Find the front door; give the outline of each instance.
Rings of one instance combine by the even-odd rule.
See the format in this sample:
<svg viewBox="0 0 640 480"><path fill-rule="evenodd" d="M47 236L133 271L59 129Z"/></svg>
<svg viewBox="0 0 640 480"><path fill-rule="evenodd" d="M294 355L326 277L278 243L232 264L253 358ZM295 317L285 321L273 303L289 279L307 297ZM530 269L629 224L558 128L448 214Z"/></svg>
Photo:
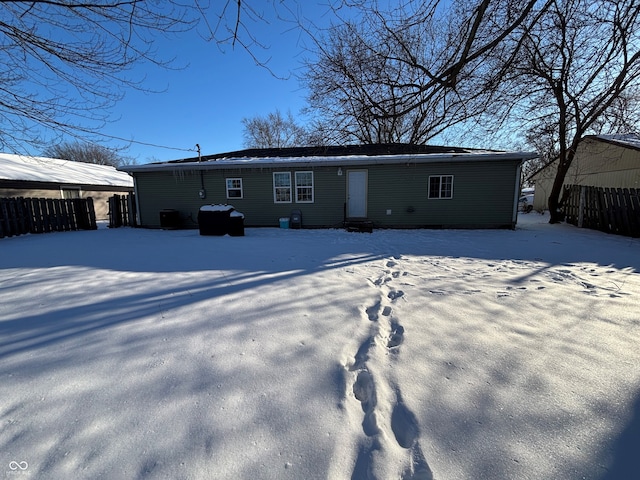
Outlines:
<svg viewBox="0 0 640 480"><path fill-rule="evenodd" d="M349 170L347 173L347 218L367 218L367 202L368 170Z"/></svg>

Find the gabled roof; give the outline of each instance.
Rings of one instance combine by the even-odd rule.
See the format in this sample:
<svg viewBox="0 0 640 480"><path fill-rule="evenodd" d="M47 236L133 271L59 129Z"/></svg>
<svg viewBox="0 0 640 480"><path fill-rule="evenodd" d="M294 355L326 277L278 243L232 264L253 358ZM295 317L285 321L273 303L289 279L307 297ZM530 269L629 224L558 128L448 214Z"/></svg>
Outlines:
<svg viewBox="0 0 640 480"><path fill-rule="evenodd" d="M624 134L598 135L587 136L583 138L587 138L596 140L617 145L621 146L625 148L629 148L633 149L640 150L640 135L633 133L628 133Z"/></svg>
<svg viewBox="0 0 640 480"><path fill-rule="evenodd" d="M626 134L594 135L588 135L582 138L582 140L590 139L601 142L608 143L622 147L636 150L640 150L640 135L632 133L628 133ZM559 159L556 157L545 164L530 175L526 180L531 180L536 176L554 164Z"/></svg>
<svg viewBox="0 0 640 480"><path fill-rule="evenodd" d="M100 165L49 158L0 153L0 180L29 181L78 185L133 187L133 178L126 173L117 170L111 166Z"/></svg>
<svg viewBox="0 0 640 480"><path fill-rule="evenodd" d="M443 162L494 160L518 160L536 158L536 154L525 152L512 152L426 145L394 144L376 144L370 145L326 146L287 148L251 149L182 159L165 162L119 167L124 171L130 172L168 170L197 169L272 167L352 166L357 165Z"/></svg>

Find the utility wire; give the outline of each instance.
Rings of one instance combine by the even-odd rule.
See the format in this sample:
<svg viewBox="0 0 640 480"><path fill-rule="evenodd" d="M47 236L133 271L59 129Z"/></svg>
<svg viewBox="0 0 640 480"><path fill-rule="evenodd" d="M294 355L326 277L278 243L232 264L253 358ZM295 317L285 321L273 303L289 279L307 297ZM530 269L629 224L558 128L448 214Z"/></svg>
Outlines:
<svg viewBox="0 0 640 480"><path fill-rule="evenodd" d="M173 147L161 145L145 142L128 139L121 137L116 136L103 133L100 133L97 135L112 139L135 144L165 149L177 151L181 151L188 152L197 151L197 148L185 148Z"/></svg>

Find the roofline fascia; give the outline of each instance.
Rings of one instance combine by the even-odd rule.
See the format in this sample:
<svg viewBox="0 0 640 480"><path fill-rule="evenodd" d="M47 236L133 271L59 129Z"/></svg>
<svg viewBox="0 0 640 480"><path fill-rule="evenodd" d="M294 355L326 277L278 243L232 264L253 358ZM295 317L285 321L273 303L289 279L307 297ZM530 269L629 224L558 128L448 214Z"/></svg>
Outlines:
<svg viewBox="0 0 640 480"><path fill-rule="evenodd" d="M601 142L617 146L622 148L626 148L634 150L640 150L640 147L625 142L617 139L602 138L601 136L597 135L588 135L584 137L583 136L583 140L590 139Z"/></svg>
<svg viewBox="0 0 640 480"><path fill-rule="evenodd" d="M580 144L581 143L586 140L591 140L617 146L621 148L626 148L640 151L640 147L636 147L636 146L613 139L606 139L601 137L597 135L586 135L580 140ZM559 160L558 155L551 160L528 176L527 181L532 181L535 176L546 170Z"/></svg>
<svg viewBox="0 0 640 480"><path fill-rule="evenodd" d="M228 169L293 168L327 166L343 167L373 165L403 165L437 163L449 163L516 160L524 161L537 158L538 154L531 152L493 152L489 153L459 154L414 154L367 156L303 157L294 160L290 157L232 158L195 162L173 163L169 162L122 166L117 169L131 174L132 173L159 171L200 170Z"/></svg>

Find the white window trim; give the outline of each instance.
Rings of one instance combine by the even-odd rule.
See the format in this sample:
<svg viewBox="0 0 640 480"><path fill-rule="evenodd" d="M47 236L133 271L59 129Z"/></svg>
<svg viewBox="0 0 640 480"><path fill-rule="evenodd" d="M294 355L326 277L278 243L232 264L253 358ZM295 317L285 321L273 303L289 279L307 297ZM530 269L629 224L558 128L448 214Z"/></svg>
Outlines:
<svg viewBox="0 0 640 480"><path fill-rule="evenodd" d="M61 199L65 199L65 192L76 192L78 193L78 197L68 197L71 198L83 198L83 192L81 187L80 186L70 185L65 185L60 187Z"/></svg>
<svg viewBox="0 0 640 480"><path fill-rule="evenodd" d="M430 175L428 181L428 193L427 198L430 200L448 200L453 199L454 193L454 175ZM451 192L450 196L442 196L442 183L443 178L451 178ZM439 178L439 180L437 196L431 196L431 178Z"/></svg>
<svg viewBox="0 0 640 480"><path fill-rule="evenodd" d="M280 204L285 203L292 203L293 199L293 192L291 180L291 172L273 172L273 193L274 203ZM276 175L288 175L289 181L289 187L276 187L276 180L275 182ZM289 201L277 200L276 189L279 188L289 188Z"/></svg>
<svg viewBox="0 0 640 480"><path fill-rule="evenodd" d="M314 203L315 199L314 182L314 178L313 171L295 171L295 192L296 196L295 197L296 203ZM304 189L311 188L311 200L298 200L298 195L299 189ZM311 174L311 185L298 185L298 174Z"/></svg>
<svg viewBox="0 0 640 480"><path fill-rule="evenodd" d="M225 179L226 191L226 198L231 200L236 199L242 199L244 198L243 193L243 182L242 178L236 177L231 178L231 177ZM231 188L229 186L229 181L240 181L240 185L238 189L237 187ZM230 190L240 190L240 196L236 196L232 197L228 194Z"/></svg>

